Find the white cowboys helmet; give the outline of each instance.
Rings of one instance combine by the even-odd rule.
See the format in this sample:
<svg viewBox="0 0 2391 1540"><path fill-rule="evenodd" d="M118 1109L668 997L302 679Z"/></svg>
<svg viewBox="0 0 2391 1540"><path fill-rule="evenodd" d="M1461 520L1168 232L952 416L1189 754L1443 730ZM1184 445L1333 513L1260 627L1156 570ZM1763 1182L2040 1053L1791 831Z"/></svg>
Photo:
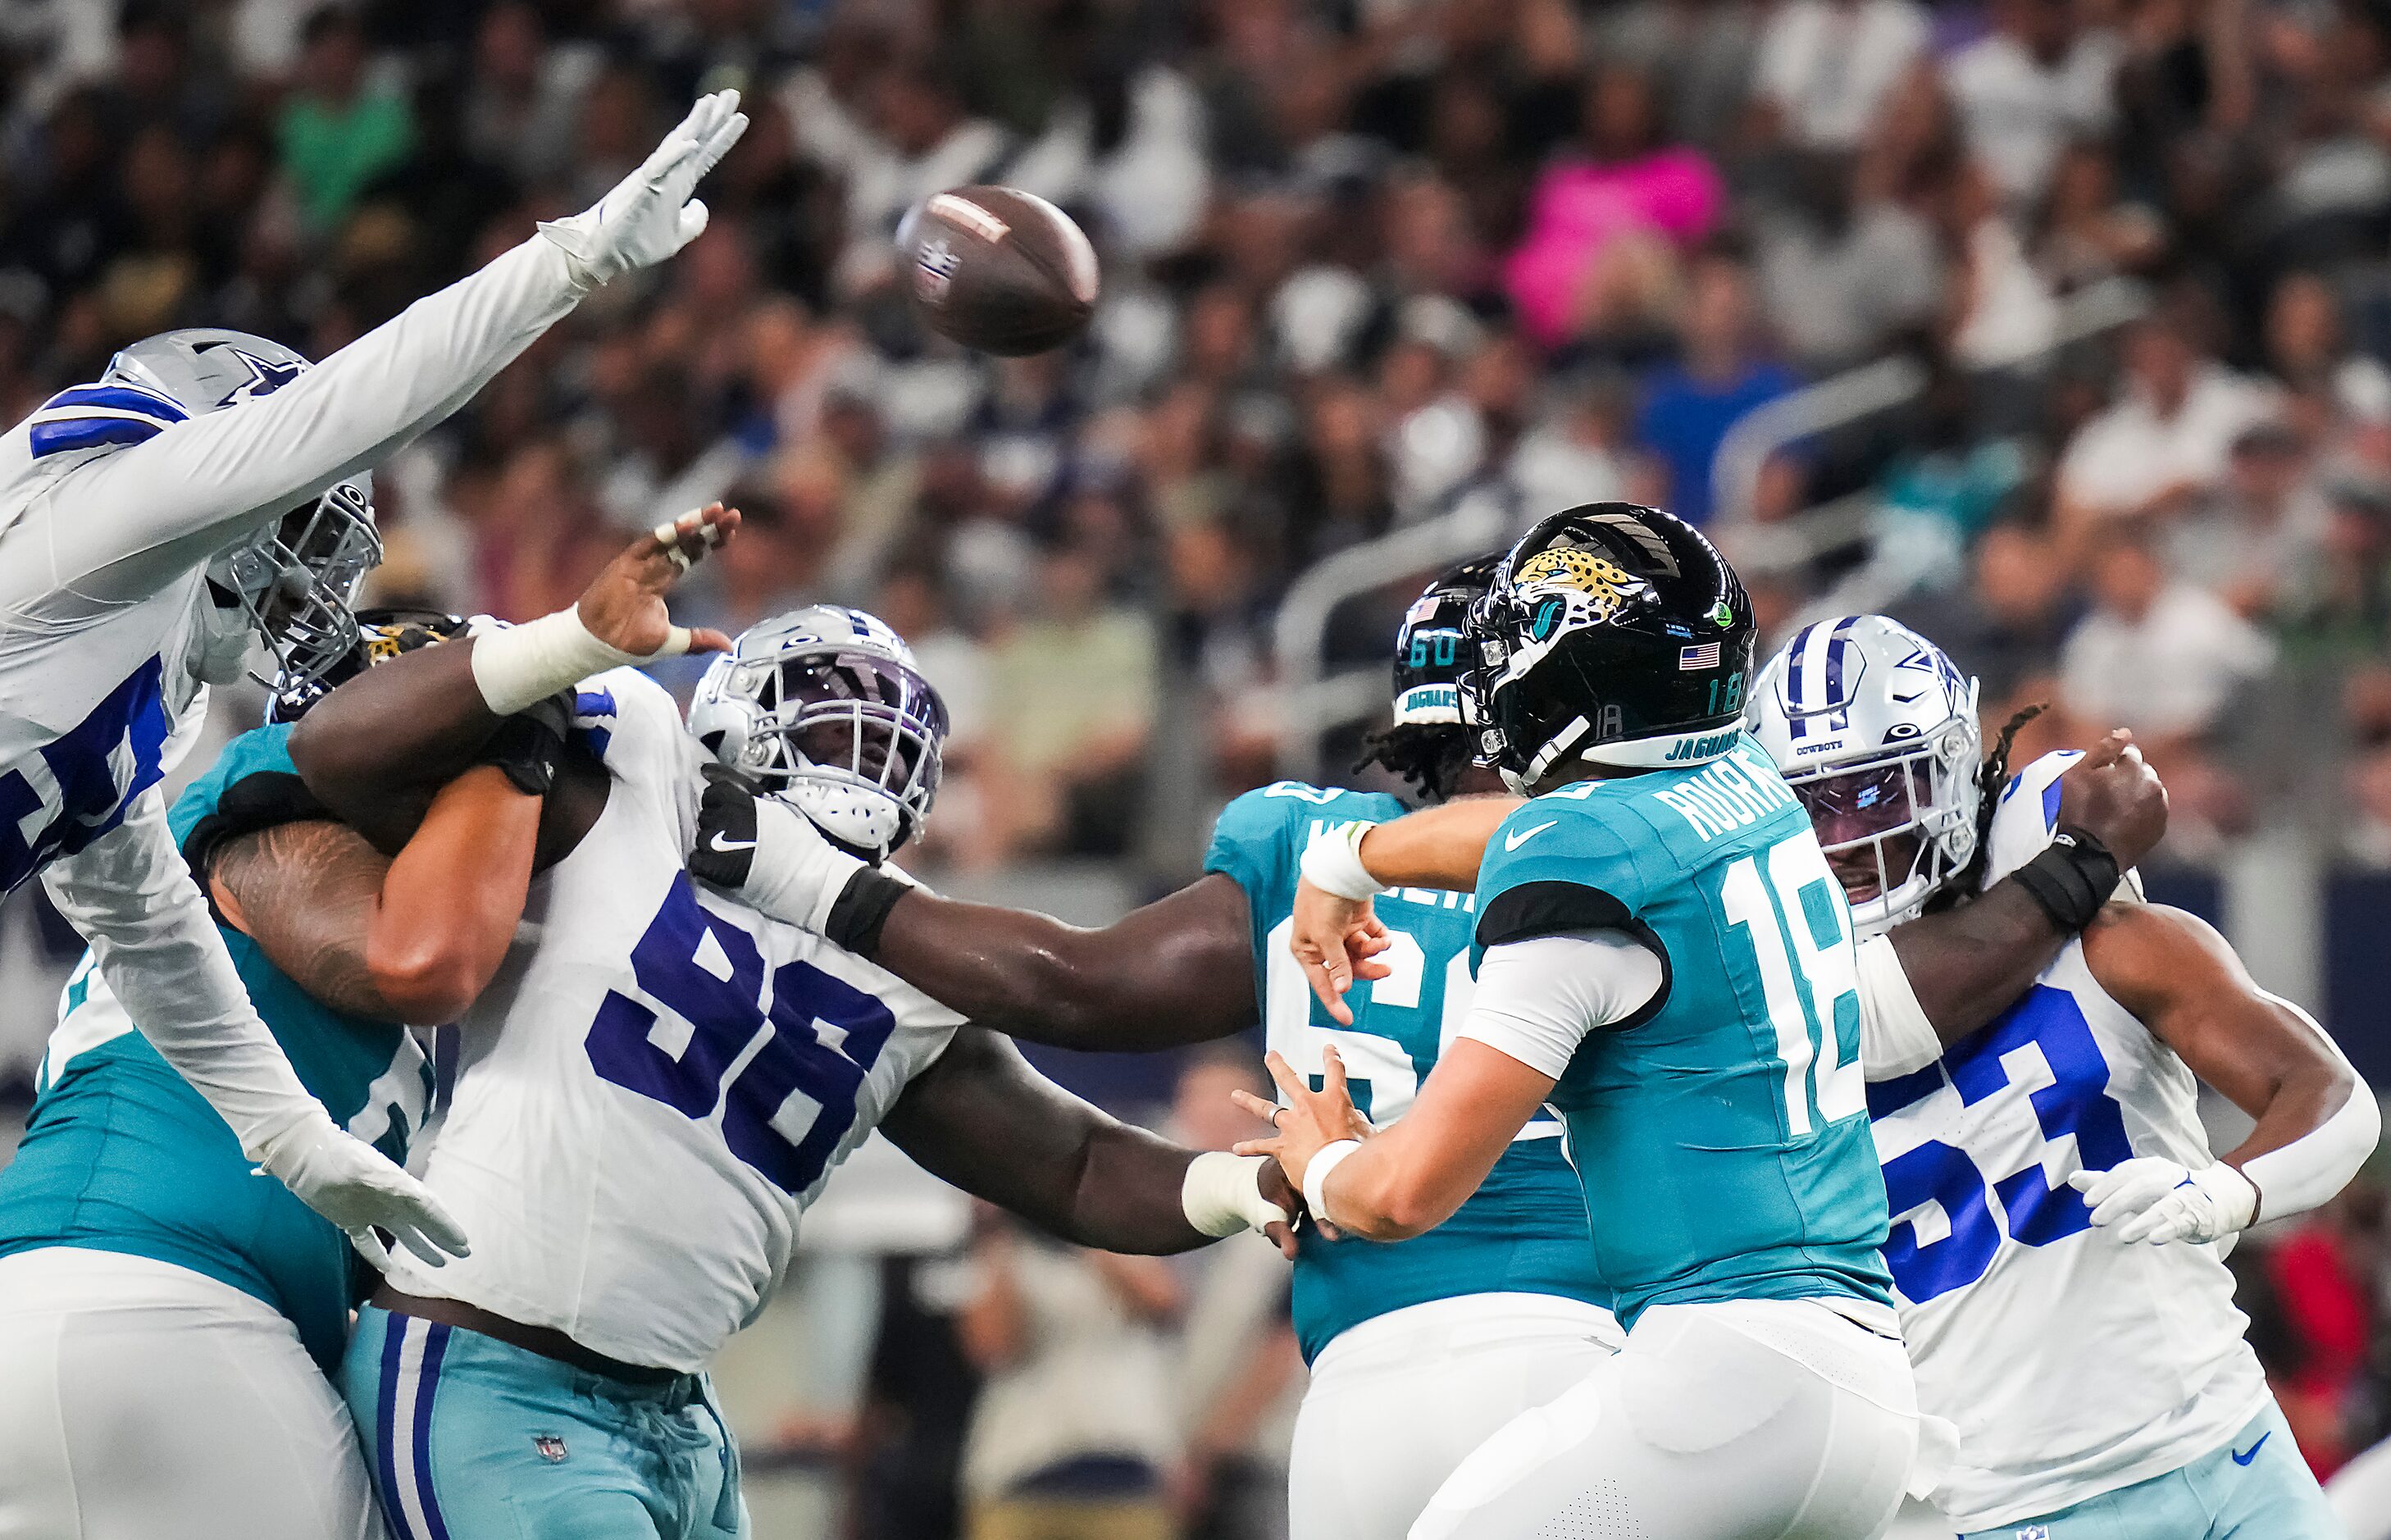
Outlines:
<svg viewBox="0 0 2391 1540"><path fill-rule="evenodd" d="M877 861L918 833L937 793L949 719L941 698L918 670L911 650L886 623L862 610L817 604L756 624L739 635L730 653L717 657L703 678L689 711L688 727L720 762L761 782L764 791L782 796L835 841Z"/></svg>
<svg viewBox="0 0 2391 1540"><path fill-rule="evenodd" d="M305 689L349 657L359 637L352 607L365 577L380 561L382 548L374 524L370 476L362 470L305 500L213 560L207 570L213 603L203 608L198 672L212 683L226 683L238 677L252 633L263 640L278 665L277 689ZM103 389L172 402L181 417L198 417L272 395L313 367L303 354L263 336L217 329L187 329L153 335L117 353L91 395L98 403Z"/></svg>
<svg viewBox="0 0 2391 1540"><path fill-rule="evenodd" d="M1765 665L1751 698L1751 729L1806 809L1822 847L1844 887L1857 934L1875 935L1914 916L1965 869L1977 850L1981 738L1977 711L1978 686L1941 649L1899 623L1882 615L1862 615L1820 621L1804 628Z"/></svg>

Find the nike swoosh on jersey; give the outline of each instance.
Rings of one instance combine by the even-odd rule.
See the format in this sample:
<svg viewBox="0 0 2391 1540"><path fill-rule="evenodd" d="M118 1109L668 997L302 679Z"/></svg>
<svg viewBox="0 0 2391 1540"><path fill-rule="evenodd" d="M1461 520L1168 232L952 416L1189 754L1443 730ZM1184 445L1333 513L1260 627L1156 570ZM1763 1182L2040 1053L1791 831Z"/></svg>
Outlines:
<svg viewBox="0 0 2391 1540"><path fill-rule="evenodd" d="M1524 830L1506 833L1505 836L1506 853L1515 851L1530 839L1554 826L1557 820L1544 822Z"/></svg>
<svg viewBox="0 0 2391 1540"><path fill-rule="evenodd" d="M2245 1452L2231 1452L2231 1458L2237 1466L2248 1466L2256 1456L2260 1450L2271 1436L2271 1430L2265 1433Z"/></svg>
<svg viewBox="0 0 2391 1540"><path fill-rule="evenodd" d="M721 832L717 832L711 837L710 847L713 850L723 853L730 853L754 848L756 843L754 839L736 841L727 841Z"/></svg>

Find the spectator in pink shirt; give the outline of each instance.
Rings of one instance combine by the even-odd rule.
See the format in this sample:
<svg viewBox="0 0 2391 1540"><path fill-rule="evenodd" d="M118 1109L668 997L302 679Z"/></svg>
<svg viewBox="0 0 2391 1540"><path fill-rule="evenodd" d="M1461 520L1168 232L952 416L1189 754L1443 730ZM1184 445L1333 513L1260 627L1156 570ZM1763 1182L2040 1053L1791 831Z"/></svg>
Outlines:
<svg viewBox="0 0 2391 1540"><path fill-rule="evenodd" d="M1718 174L1700 151L1683 146L1661 147L1649 83L1636 71L1615 68L1597 71L1584 97L1582 153L1558 160L1541 173L1530 195L1526 235L1506 262L1506 284L1530 335L1549 348L1580 334L1608 291L1622 279L1616 268L1657 246L1687 246L1709 232L1718 216L1725 190Z"/></svg>

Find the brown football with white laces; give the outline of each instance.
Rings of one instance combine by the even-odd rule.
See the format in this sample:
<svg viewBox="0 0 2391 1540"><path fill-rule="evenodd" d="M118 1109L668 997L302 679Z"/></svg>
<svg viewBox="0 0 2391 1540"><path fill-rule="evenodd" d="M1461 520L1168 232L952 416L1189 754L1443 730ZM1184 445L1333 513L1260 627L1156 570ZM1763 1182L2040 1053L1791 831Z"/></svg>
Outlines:
<svg viewBox="0 0 2391 1540"><path fill-rule="evenodd" d="M1088 238L1069 217L1045 200L1015 188L976 185L936 194L909 213L897 236L902 265L899 275L932 330L974 350L1018 357L1047 351L1076 338L1091 318L1100 288L1097 260Z"/></svg>

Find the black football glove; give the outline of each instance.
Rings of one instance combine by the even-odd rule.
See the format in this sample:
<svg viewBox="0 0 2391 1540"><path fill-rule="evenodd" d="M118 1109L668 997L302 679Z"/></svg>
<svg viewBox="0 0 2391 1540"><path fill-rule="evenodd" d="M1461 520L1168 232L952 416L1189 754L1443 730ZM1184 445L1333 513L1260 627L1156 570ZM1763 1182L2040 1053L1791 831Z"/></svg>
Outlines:
<svg viewBox="0 0 2391 1540"><path fill-rule="evenodd" d="M706 783L700 801L696 841L686 861L687 871L699 879L736 894L745 888L753 871L757 845L758 810L756 792L738 772L717 763L704 766Z"/></svg>

